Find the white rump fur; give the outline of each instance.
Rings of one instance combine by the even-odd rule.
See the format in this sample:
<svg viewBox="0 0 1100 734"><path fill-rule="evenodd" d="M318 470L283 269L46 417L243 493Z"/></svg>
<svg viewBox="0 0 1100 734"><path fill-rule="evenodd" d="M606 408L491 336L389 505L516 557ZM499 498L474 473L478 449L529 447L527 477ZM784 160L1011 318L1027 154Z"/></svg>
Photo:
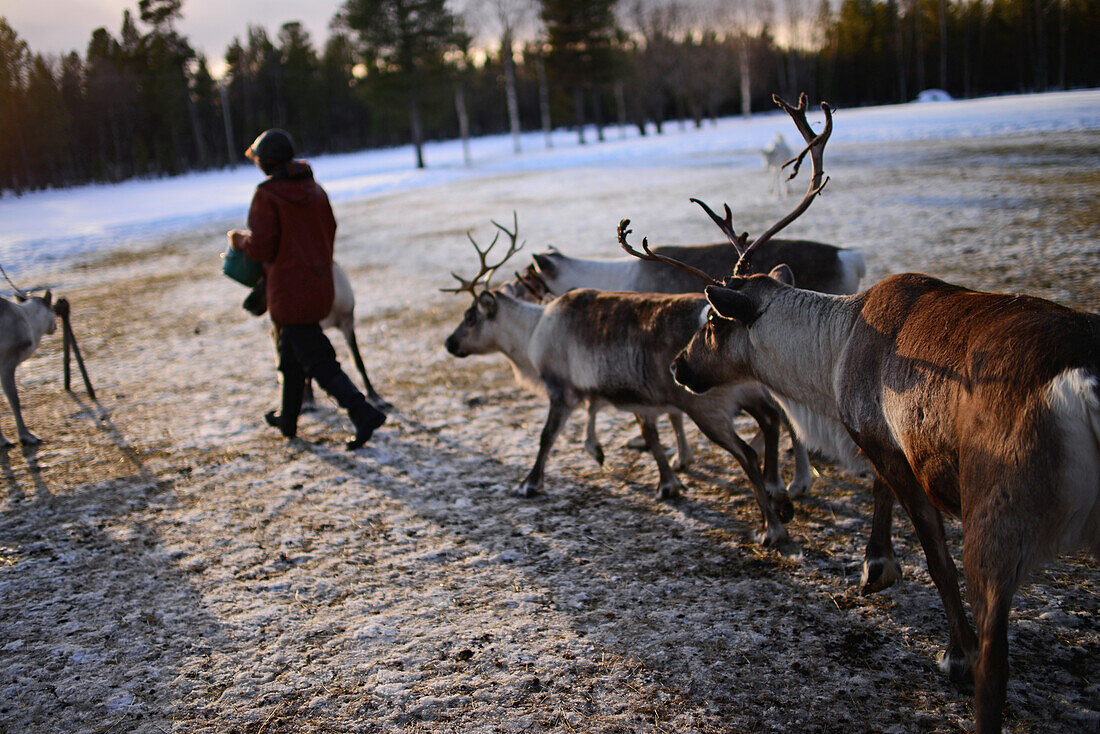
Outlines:
<svg viewBox="0 0 1100 734"><path fill-rule="evenodd" d="M1067 370L1051 381L1047 388L1047 395L1050 407L1057 417L1062 431L1064 457L1072 457L1072 461L1060 462L1063 474L1062 483L1065 520L1061 526L1066 529L1058 547L1047 549L1051 554L1074 551L1081 548L1091 551L1094 556L1100 557L1100 380L1090 375L1082 368Z"/></svg>
<svg viewBox="0 0 1100 734"><path fill-rule="evenodd" d="M859 286L866 273L865 259L862 253L856 250L842 249L838 254L843 270L844 293L855 293L859 290Z"/></svg>

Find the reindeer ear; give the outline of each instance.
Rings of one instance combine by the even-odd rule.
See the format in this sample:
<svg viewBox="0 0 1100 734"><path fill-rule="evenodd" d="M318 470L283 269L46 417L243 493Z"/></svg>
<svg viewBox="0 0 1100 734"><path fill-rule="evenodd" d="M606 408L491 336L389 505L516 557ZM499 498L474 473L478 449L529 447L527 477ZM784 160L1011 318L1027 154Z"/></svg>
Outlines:
<svg viewBox="0 0 1100 734"><path fill-rule="evenodd" d="M709 286L704 290L708 301L718 314L728 319L733 319L749 325L754 321L757 315L757 307L750 297L739 291L720 286Z"/></svg>
<svg viewBox="0 0 1100 734"><path fill-rule="evenodd" d="M553 278L556 275L557 269L551 257L544 254L535 253L532 256L539 272Z"/></svg>
<svg viewBox="0 0 1100 734"><path fill-rule="evenodd" d="M44 303L48 306L52 306L52 292L48 289L43 297Z"/></svg>
<svg viewBox="0 0 1100 734"><path fill-rule="evenodd" d="M769 277L774 279L787 285L794 286L795 284L793 273L787 264L779 264L769 272Z"/></svg>
<svg viewBox="0 0 1100 734"><path fill-rule="evenodd" d="M488 317L491 318L495 317L498 308L495 294L490 291L483 291L478 297L478 304L485 312Z"/></svg>

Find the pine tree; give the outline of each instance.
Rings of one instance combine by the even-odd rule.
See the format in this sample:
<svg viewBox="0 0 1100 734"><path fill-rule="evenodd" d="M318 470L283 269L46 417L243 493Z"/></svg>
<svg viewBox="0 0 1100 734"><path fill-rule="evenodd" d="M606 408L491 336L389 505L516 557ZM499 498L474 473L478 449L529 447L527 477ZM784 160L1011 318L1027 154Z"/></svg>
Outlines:
<svg viewBox="0 0 1100 734"><path fill-rule="evenodd" d="M357 33L362 57L370 73L389 78L394 83L389 87L403 98L408 107L410 132L415 149L417 168L424 168L423 147L424 133L421 107L423 90L443 71L445 53L455 48L460 37L457 20L447 6L446 0L346 0L336 18L338 25Z"/></svg>

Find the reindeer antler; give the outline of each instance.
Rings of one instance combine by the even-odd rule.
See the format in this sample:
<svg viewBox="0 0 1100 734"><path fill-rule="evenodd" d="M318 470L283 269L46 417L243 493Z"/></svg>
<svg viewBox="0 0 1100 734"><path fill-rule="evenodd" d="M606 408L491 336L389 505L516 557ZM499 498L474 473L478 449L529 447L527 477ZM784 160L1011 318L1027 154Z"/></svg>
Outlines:
<svg viewBox="0 0 1100 734"><path fill-rule="evenodd" d="M478 254L480 265L479 271L472 279L468 280L453 272L451 274L461 285L455 288L442 288L441 291L456 293L469 292L475 299L477 295L476 289L480 282L487 291L489 288L489 283L494 273L513 255L521 249L525 243L516 244L518 236L518 215L513 211L514 219L513 230L509 230L494 220L490 221L498 230L489 246L482 250L471 234L466 234ZM488 256L499 240L502 232L510 238L509 248L500 261L493 265L488 265ZM486 280L481 282L484 275Z"/></svg>
<svg viewBox="0 0 1100 734"><path fill-rule="evenodd" d="M523 272L516 271L514 274L518 282L532 294L536 299L541 301L543 297L549 294L552 295L551 290L533 264L527 267Z"/></svg>
<svg viewBox="0 0 1100 734"><path fill-rule="evenodd" d="M825 126L823 132L816 135L806 119L808 97L804 92L800 97L798 107L793 107L777 95L773 95L773 101L788 113L806 142L806 147L793 159L783 166L792 165L791 180L795 177L804 158L810 156L813 169L813 174L807 193L795 208L749 246L747 232L737 234L733 228L733 216L728 204L724 204L724 217L719 216L704 202L695 198L690 199L702 208L727 237L739 255L733 275L748 275L751 271L751 254L804 212L829 181L823 174L823 150L832 132L832 109L827 103L820 103L825 116ZM643 252L639 252L627 243L626 236L632 230L626 229L630 219L623 219L618 228L619 243L626 252L641 259L662 262L688 272L709 284L720 284L707 274L685 263L652 252L645 237L642 243Z"/></svg>
<svg viewBox="0 0 1100 734"><path fill-rule="evenodd" d="M0 268L0 273L11 286L14 292L19 298L26 299L30 297L29 293L18 287L10 278L1 265Z"/></svg>
<svg viewBox="0 0 1100 734"><path fill-rule="evenodd" d="M719 282L703 271L692 266L669 257L653 253L649 247L647 238L643 237L641 253L627 242L627 235L633 230L627 229L630 219L622 219L617 230L618 240L622 248L629 254L640 259L645 260L664 263L682 270L711 285L719 285Z"/></svg>
<svg viewBox="0 0 1100 734"><path fill-rule="evenodd" d="M804 92L800 97L798 107L793 107L778 95L773 95L773 101L789 114L806 143L805 148L793 159L784 164L793 166L788 181L796 176L805 157L810 156L813 173L807 192L797 206L747 247L747 232L737 236L732 230L732 217L729 207L725 205L726 219L720 218L704 203L696 199L691 199L703 208L730 240L740 256L732 274L739 277L751 273L751 254L801 215L810 205L813 199L822 191L828 180L823 171L823 151L832 131L832 109L827 103L820 103L825 116L825 126L821 134L815 134L806 117L808 98Z"/></svg>
<svg viewBox="0 0 1100 734"><path fill-rule="evenodd" d="M743 256L746 250L748 234L747 231L738 235L733 228L732 217L732 213L728 204L724 204L725 217L721 218L704 202L695 198L690 198L690 201L699 205L711 218L727 237L738 253L739 257Z"/></svg>

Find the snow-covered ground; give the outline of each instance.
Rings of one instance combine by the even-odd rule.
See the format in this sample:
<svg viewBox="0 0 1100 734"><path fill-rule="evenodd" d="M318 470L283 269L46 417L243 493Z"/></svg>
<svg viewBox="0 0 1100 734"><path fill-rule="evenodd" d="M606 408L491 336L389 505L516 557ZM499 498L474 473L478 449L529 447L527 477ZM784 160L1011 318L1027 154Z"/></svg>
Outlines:
<svg viewBox="0 0 1100 734"><path fill-rule="evenodd" d="M761 166L757 153L781 131L794 146L789 121L781 112L767 112L747 120L731 117L700 128L669 122L662 135L639 136L637 128L606 128L606 142L596 143L594 129L586 130L587 145L579 145L576 133L557 129L549 149L542 133L524 133L519 156L514 153L511 136L489 136L470 140L468 166L459 140L426 144L427 169L415 170L411 147L312 158L317 177L335 202L374 198L398 191L527 172L589 168L653 169L668 166L726 166L747 171ZM160 233L185 231L207 223L242 217L259 174L252 166L153 180L135 180L113 185L95 185L0 198L0 263L13 275L37 263L135 245ZM1026 133L1050 133L1100 129L1100 91L1084 91L838 110L833 145L969 138Z"/></svg>
<svg viewBox="0 0 1100 734"><path fill-rule="evenodd" d="M357 333L373 382L399 410L362 451L343 451L348 422L327 400L300 422L300 440L285 442L262 421L278 394L268 326L239 308L246 291L218 272L225 228L240 225L258 175L254 169L0 200L6 253L23 253L17 283L47 283L67 298L99 401L61 390L61 334L50 336L17 374L28 426L46 441L40 448L0 452L0 733L25 733L574 732L959 732L972 718L970 694L946 681L934 664L947 639L945 616L908 520L897 512L893 538L905 576L899 585L869 597L857 592L870 518L869 481L816 461L819 476L788 526L792 542L773 550L752 542L759 516L743 474L730 457L689 428L698 457L679 502L656 502L653 460L622 447L637 431L631 418L607 411L598 421L608 460L601 469L583 452L581 417L570 421L549 463L544 495L527 501L508 494L532 464L546 401L520 390L500 357L454 359L441 348L470 299L438 291L477 263L465 232L483 240L515 210L527 252L552 243L566 251L616 255L615 227L623 216L654 243L718 241L721 235L688 197L731 204L737 227L757 234L798 200L768 195L768 177L753 151L791 123L771 116L581 148L563 134L547 152L536 135L516 159L506 138L475 143L478 163L467 170L454 146L430 146L427 172L411 171L408 149L314 161L337 204L338 254L357 290ZM921 270L977 288L1028 292L1092 311L1100 310L1100 95L1080 93L842 111L826 157L829 186L787 233L863 249L870 282L901 270ZM1020 588L1011 617L1008 730L1019 733L1100 731L1100 569L1076 554L1049 566ZM962 546L956 525L949 525L951 548Z"/></svg>

